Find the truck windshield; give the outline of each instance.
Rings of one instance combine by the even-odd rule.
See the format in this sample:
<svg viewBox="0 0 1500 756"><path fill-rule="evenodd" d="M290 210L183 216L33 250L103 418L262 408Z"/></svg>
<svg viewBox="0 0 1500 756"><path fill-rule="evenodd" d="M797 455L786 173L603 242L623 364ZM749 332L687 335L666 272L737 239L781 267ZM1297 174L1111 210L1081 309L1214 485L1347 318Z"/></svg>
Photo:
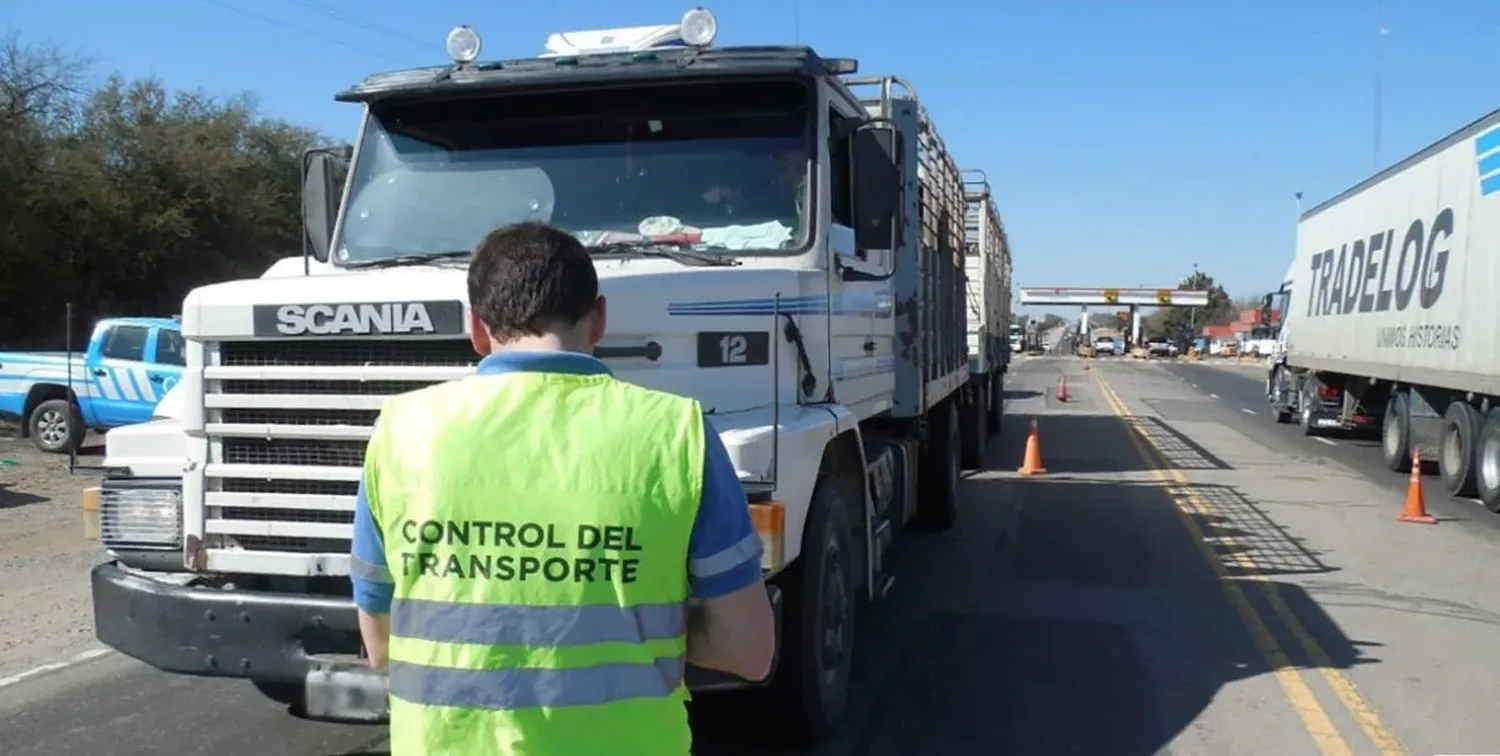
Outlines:
<svg viewBox="0 0 1500 756"><path fill-rule="evenodd" d="M728 254L785 254L806 248L808 224L810 88L799 80L721 81L517 93L376 105L368 116L355 163L334 261L358 263L400 256L472 250L488 231L505 224L533 220L568 229L589 245L653 242L687 245Z"/></svg>

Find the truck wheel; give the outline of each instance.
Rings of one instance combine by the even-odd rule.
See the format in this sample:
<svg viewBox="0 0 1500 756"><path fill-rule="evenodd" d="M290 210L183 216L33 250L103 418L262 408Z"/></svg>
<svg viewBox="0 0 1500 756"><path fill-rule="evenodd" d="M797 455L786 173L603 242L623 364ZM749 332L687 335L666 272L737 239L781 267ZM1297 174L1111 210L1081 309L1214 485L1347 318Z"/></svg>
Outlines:
<svg viewBox="0 0 1500 756"><path fill-rule="evenodd" d="M1293 414L1291 410L1282 408L1277 404L1284 401L1284 395L1287 389L1286 385L1290 379L1285 368L1277 367L1272 371L1267 380L1268 385L1267 392L1275 422L1279 424L1289 424L1292 420Z"/></svg>
<svg viewBox="0 0 1500 756"><path fill-rule="evenodd" d="M35 407L28 419L28 430L33 443L41 451L47 453L67 453L77 449L81 444L85 430L78 413L70 401L63 399L53 399L42 402Z"/></svg>
<svg viewBox="0 0 1500 756"><path fill-rule="evenodd" d="M1003 374L995 373L989 381L986 411L986 422L988 432L992 435L1000 433L1002 424L1004 394L1003 385Z"/></svg>
<svg viewBox="0 0 1500 756"><path fill-rule="evenodd" d="M252 683L258 692L271 701L297 709L301 708L304 703L304 687L294 683L274 682L253 680Z"/></svg>
<svg viewBox="0 0 1500 756"><path fill-rule="evenodd" d="M960 475L960 428L956 402L950 400L935 408L930 419L929 433L918 470L919 498L916 518L918 525L941 530L951 528L956 520L956 491Z"/></svg>
<svg viewBox="0 0 1500 756"><path fill-rule="evenodd" d="M1477 409L1465 402L1454 401L1450 403L1444 417L1441 446L1438 463L1441 478L1445 487L1454 497L1473 497L1476 491L1474 462L1481 419Z"/></svg>
<svg viewBox="0 0 1500 756"><path fill-rule="evenodd" d="M1384 465L1392 471L1400 473L1410 472L1411 464L1410 423L1408 398L1404 392L1393 392L1388 400L1382 426L1381 439L1381 447Z"/></svg>
<svg viewBox="0 0 1500 756"><path fill-rule="evenodd" d="M856 563L849 516L855 496L841 470L835 469L818 483L811 502L812 519L807 525L803 550L787 581L779 581L786 592L785 637L780 670L772 686L764 692L775 706L788 707L800 735L816 744L835 734L847 707L849 681L853 656L856 607L855 572Z"/></svg>
<svg viewBox="0 0 1500 756"><path fill-rule="evenodd" d="M965 469L978 470L984 469L984 464L988 431L988 414L986 397L988 380L972 387L971 398L967 403L962 414L962 464Z"/></svg>
<svg viewBox="0 0 1500 756"><path fill-rule="evenodd" d="M1314 407L1319 405L1320 400L1317 394L1316 380L1309 377L1304 380L1299 399L1299 425L1304 435L1310 437L1319 435L1319 430L1314 424Z"/></svg>
<svg viewBox="0 0 1500 756"><path fill-rule="evenodd" d="M1475 456L1476 466L1476 486L1478 495L1486 508L1495 513L1500 513L1500 408L1495 408L1488 412L1481 427L1478 449Z"/></svg>

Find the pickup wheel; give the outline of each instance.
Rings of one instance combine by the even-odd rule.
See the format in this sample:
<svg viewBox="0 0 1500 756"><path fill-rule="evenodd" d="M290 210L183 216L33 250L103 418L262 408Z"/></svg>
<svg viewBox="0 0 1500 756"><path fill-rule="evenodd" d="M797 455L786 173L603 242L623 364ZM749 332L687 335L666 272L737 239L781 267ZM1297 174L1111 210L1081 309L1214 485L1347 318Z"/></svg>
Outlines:
<svg viewBox="0 0 1500 756"><path fill-rule="evenodd" d="M41 451L47 453L67 453L77 449L81 444L85 430L79 414L73 404L66 399L51 399L40 403L33 410L27 420L29 434L34 445Z"/></svg>
<svg viewBox="0 0 1500 756"><path fill-rule="evenodd" d="M961 472L960 465L961 446L959 418L956 401L948 400L934 410L929 420L928 437L923 449L918 474L917 523L924 527L940 530L950 529L956 521L956 491Z"/></svg>
<svg viewBox="0 0 1500 756"><path fill-rule="evenodd" d="M814 492L802 552L785 580L776 581L786 592L783 647L784 655L772 686L764 691L772 707L789 714L797 736L816 744L834 735L847 709L849 681L852 666L857 599L855 587L856 556L849 515L857 494L844 472L836 469L822 476Z"/></svg>

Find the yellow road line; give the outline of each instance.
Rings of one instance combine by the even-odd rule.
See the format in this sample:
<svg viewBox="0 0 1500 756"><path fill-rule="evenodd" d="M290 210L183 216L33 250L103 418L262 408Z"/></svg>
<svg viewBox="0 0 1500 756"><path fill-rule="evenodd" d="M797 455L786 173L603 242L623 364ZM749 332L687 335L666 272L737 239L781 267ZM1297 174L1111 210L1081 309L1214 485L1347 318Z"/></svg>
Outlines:
<svg viewBox="0 0 1500 756"><path fill-rule="evenodd" d="M1167 489L1177 514L1216 577L1223 593L1235 610L1284 692L1307 732L1323 756L1352 756L1353 752L1309 687L1237 583L1232 580L1226 568L1209 546L1203 533L1191 516L1191 505L1181 495L1181 491L1174 487ZM1136 430L1127 407L1113 394L1097 371L1092 371L1095 381L1116 416L1120 417L1130 430L1129 440L1159 482L1165 484L1174 480L1159 465L1156 458L1142 443L1143 436Z"/></svg>
<svg viewBox="0 0 1500 756"><path fill-rule="evenodd" d="M1276 585L1232 538L1209 525L1214 536L1227 547L1228 556L1245 572L1244 578L1256 583L1273 612L1298 643L1339 700L1382 756L1407 756L1409 752L1363 696L1349 676L1334 666L1330 657L1281 597ZM1191 512L1206 516L1213 513L1211 506L1193 490L1191 482L1177 469L1153 469L1160 479L1164 474L1183 487L1173 496L1179 505L1179 512L1202 552L1220 576L1227 579L1227 571L1205 539L1202 532L1181 505L1186 505ZM1142 445L1141 440L1155 451L1155 459L1166 460L1166 455L1149 435L1141 431L1133 422L1135 415L1102 376L1096 371L1093 377L1116 415L1124 419L1132 431L1131 443L1149 459L1153 457ZM1272 638L1271 642L1284 663L1286 656ZM1305 689L1306 685L1295 671L1288 670ZM1264 622L1255 614L1254 622L1265 628ZM1293 704L1301 711L1302 705L1293 697ZM1309 724L1309 732L1318 737ZM1321 708L1314 699L1310 704Z"/></svg>

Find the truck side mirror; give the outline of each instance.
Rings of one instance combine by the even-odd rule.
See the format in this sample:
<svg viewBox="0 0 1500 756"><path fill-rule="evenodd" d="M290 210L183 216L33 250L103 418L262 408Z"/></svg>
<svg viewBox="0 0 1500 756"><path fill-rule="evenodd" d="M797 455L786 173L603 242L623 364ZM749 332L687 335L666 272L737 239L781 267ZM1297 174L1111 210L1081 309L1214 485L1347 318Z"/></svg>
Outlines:
<svg viewBox="0 0 1500 756"><path fill-rule="evenodd" d="M1274 295L1270 294L1266 294L1262 299L1260 314L1260 323L1263 327L1272 325Z"/></svg>
<svg viewBox="0 0 1500 756"><path fill-rule="evenodd" d="M865 128L853 133L853 160L855 176L854 207L854 226L856 246L860 249L895 249L901 245L901 208L904 191L902 174L899 169L903 152L901 135L892 128Z"/></svg>
<svg viewBox="0 0 1500 756"><path fill-rule="evenodd" d="M303 251L320 262L328 261L333 232L343 185L343 179L347 171L352 150L348 145L330 148L313 148L304 153L302 163L302 210L304 234Z"/></svg>

